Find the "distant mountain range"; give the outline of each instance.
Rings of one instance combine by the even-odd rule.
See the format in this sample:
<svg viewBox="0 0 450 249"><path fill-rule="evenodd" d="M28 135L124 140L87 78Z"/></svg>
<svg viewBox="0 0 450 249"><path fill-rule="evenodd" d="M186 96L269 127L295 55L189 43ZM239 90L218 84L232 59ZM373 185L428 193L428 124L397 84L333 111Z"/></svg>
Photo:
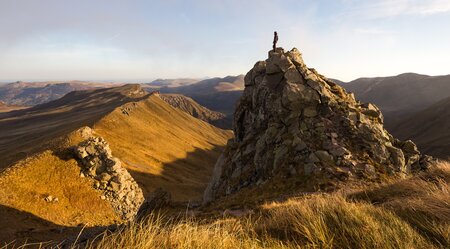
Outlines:
<svg viewBox="0 0 450 249"><path fill-rule="evenodd" d="M202 80L202 79L182 78L178 78L176 79L157 79L146 85L148 85L152 87L176 87L188 85L196 83Z"/></svg>
<svg viewBox="0 0 450 249"><path fill-rule="evenodd" d="M165 101L171 105L188 113L192 116L199 119L212 124L220 128L228 129L231 122L226 115L220 112L212 111L194 101L193 99L180 94L163 94L159 96Z"/></svg>
<svg viewBox="0 0 450 249"><path fill-rule="evenodd" d="M441 158L450 158L450 97L438 102L421 111L419 111L393 124L391 128L392 133L401 139L410 139L417 143L424 153L428 153Z"/></svg>
<svg viewBox="0 0 450 249"><path fill-rule="evenodd" d="M368 78L361 78L347 83L337 80L332 80L343 87L348 91L353 92L360 101L374 103L380 108L384 116L386 128L396 137L413 139L423 151L434 155L440 156L450 153L446 146L450 140L446 135L438 136L439 132L435 127L446 127L446 118L443 107L449 102L443 100L450 97L450 75L442 76L430 76L411 73L405 73L397 76ZM179 94L190 97L185 99L177 98L178 103L172 103L177 107L183 109L186 103L190 102L190 98L201 107L189 110L183 110L195 115L208 113L210 120L204 117L200 118L222 128L230 129L232 125L233 113L244 87L244 75L221 77L202 80L198 79L159 79L147 84L142 84L143 88L150 92L154 90L170 94ZM24 106L40 104L59 98L72 91L107 87L119 85L111 83L69 81L71 82L16 82L0 86L0 101L5 102L0 108L0 112L10 111ZM205 112L200 108L206 107L211 113ZM217 113L223 113L226 117L215 119L221 115ZM433 138L433 143L423 137ZM423 124L419 130L416 125ZM196 105L189 104L190 108ZM439 101L443 101L436 106ZM421 117L430 117L426 119Z"/></svg>
<svg viewBox="0 0 450 249"><path fill-rule="evenodd" d="M0 101L10 105L27 106L31 106L48 102L60 98L71 91L75 91L116 86L123 84L96 82L73 81L67 82L23 82L19 81L17 82L1 85L0 86Z"/></svg>
<svg viewBox="0 0 450 249"><path fill-rule="evenodd" d="M356 98L361 101L374 103L380 108L385 118L385 123L386 127L393 135L402 139L410 139L417 143L420 149L429 154L443 158L450 156L450 120L449 116L450 102L450 75L440 76L430 76L411 73L407 73L396 76L388 77L362 78L346 83L334 80L348 91L355 93Z"/></svg>
<svg viewBox="0 0 450 249"><path fill-rule="evenodd" d="M150 91L153 90L158 90L162 93L172 93L181 94L190 97L201 105L206 107L211 110L223 113L227 116L221 126L223 128L231 129L232 117L235 108L244 88L244 75L239 75L237 76L229 76L222 78L218 77L199 81L195 83L176 87L154 87L152 82L144 86Z"/></svg>
<svg viewBox="0 0 450 249"><path fill-rule="evenodd" d="M340 83L346 90L355 93L356 97L361 101L375 103L382 111L385 118L387 129L391 128L393 124L411 114L425 109L435 103L445 98L450 96L450 75L442 76L430 76L411 73L405 73L397 76L387 77L365 78L360 78L347 83Z"/></svg>

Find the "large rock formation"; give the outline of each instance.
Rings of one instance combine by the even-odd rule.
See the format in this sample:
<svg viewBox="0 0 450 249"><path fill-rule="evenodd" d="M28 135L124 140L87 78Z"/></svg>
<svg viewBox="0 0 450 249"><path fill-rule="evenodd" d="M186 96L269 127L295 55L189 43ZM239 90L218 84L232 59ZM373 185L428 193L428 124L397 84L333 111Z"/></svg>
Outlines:
<svg viewBox="0 0 450 249"><path fill-rule="evenodd" d="M212 180L204 194L204 202L208 202L218 197L234 193L245 187L264 184L276 176L291 177L321 177L338 181L362 178L376 179L383 175L405 174L413 170L425 167L420 161L421 156L414 143L410 141L403 142L393 138L383 127L383 116L377 107L372 104L362 104L355 99L353 94L347 93L344 89L305 65L300 52L296 49L286 52L280 47L274 51L270 51L268 60L257 62L245 77L245 89L235 113L233 126L235 138L229 142L223 154L216 164Z"/></svg>
<svg viewBox="0 0 450 249"><path fill-rule="evenodd" d="M117 158L113 157L108 143L102 138L91 135L89 138L79 144L74 150L76 157L80 160L82 168L81 173L81 177L89 177L93 179L93 187L102 192L101 198L110 202L115 211L125 220L129 220L135 217L144 200L143 192L126 169L121 166L121 161ZM89 128L80 131L82 132L92 134ZM82 135L87 137L87 134Z"/></svg>

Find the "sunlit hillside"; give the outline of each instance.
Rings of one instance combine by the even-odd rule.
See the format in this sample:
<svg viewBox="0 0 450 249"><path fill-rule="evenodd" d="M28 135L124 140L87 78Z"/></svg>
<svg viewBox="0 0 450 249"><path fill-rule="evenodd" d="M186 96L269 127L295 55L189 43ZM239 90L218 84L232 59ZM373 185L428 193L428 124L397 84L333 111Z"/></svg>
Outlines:
<svg viewBox="0 0 450 249"><path fill-rule="evenodd" d="M103 200L100 192L94 189L92 179L81 177L79 164L73 157L72 147L83 140L79 128L89 125L93 127L95 135L103 137L110 143L113 155L119 158L147 195L157 187L170 191L175 201L198 200L203 192L221 149L232 135L230 131L224 131L171 106L156 95L148 95L134 86L114 89L107 89L72 93L61 99L23 112L10 113L1 122L0 142L4 158L2 162L3 171L0 175L0 214L9 218L0 220L1 235L0 241L22 240L26 238L30 241L57 240L76 235L83 226L87 226L86 231L121 222L107 201ZM14 153L14 149L25 152L19 154Z"/></svg>
<svg viewBox="0 0 450 249"><path fill-rule="evenodd" d="M230 131L221 130L182 111L172 107L158 96L154 95L147 99L134 103L130 103L118 108L95 124L93 129L110 143L114 155L120 158L133 176L144 189L144 193L149 193L159 187L171 192L173 199L181 201L194 200L199 201L212 172L213 166L221 152L221 148L232 135Z"/></svg>

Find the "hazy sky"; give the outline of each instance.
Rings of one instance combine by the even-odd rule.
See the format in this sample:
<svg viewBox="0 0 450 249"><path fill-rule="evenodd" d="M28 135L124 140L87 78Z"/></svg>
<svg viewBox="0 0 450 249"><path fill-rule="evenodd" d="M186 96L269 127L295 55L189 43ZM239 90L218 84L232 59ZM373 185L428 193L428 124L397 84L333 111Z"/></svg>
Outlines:
<svg viewBox="0 0 450 249"><path fill-rule="evenodd" d="M434 75L450 73L450 0L272 0L205 0L191 1L163 0L159 1L127 0L0 0L0 81L31 80L147 80L158 78L222 76L246 73L256 61L266 59L268 51L271 47L273 31L277 30L279 34L279 45L287 49L296 47L302 51L307 64L326 76L343 80L350 80L364 76L385 76L411 72Z"/></svg>

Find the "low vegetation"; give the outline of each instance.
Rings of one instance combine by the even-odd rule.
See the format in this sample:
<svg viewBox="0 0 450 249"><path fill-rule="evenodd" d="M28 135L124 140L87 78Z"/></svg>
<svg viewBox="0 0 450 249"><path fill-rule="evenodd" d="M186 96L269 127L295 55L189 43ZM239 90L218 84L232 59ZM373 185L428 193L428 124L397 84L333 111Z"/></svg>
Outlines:
<svg viewBox="0 0 450 249"><path fill-rule="evenodd" d="M409 248L450 248L450 163L440 163L437 168L413 177L363 190L343 191L331 194L317 194L261 205L255 214L239 218L222 217L212 220L198 220L194 218L168 218L154 214L144 221L132 223L115 233L103 233L86 247L94 249L111 248Z"/></svg>

